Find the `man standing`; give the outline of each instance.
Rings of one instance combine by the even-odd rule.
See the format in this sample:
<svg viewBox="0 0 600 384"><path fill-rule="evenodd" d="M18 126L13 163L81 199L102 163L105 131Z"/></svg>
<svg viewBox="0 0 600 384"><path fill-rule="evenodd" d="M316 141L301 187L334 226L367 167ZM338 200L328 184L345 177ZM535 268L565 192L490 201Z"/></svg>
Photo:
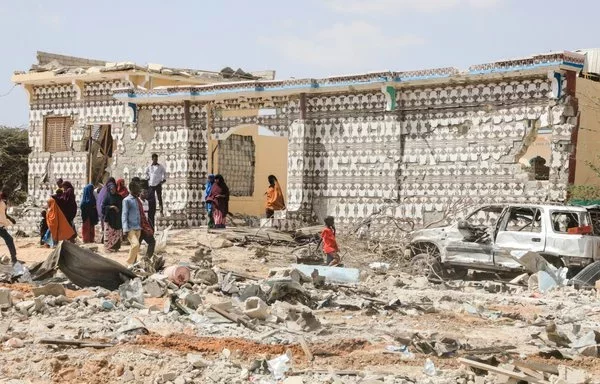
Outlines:
<svg viewBox="0 0 600 384"><path fill-rule="evenodd" d="M156 209L156 199L157 197L160 208L161 216L163 213L162 184L166 182L166 170L164 166L158 163L158 154L152 154L152 163L146 168L146 174L149 185L149 196L147 196L149 204L149 211L148 215L152 228L155 228L155 224L154 220Z"/></svg>
<svg viewBox="0 0 600 384"><path fill-rule="evenodd" d="M154 252L155 245L154 232L144 214L142 203L139 198L140 192L140 184L133 182L129 184L130 195L123 200L122 215L122 222L123 232L126 234L131 246L127 262L130 266L136 263L139 252L141 241L145 241L148 245L148 247L145 259L149 261Z"/></svg>

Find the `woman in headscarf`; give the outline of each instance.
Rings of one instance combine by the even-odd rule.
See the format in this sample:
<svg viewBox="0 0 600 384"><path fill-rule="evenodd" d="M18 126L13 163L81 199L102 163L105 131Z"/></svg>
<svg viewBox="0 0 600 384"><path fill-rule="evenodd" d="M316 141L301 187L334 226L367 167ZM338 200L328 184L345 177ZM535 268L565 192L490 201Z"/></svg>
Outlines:
<svg viewBox="0 0 600 384"><path fill-rule="evenodd" d="M94 243L95 239L95 226L98 222L98 215L96 207L96 200L94 196L94 188L93 184L89 184L84 187L80 204L82 223L82 235L84 243Z"/></svg>
<svg viewBox="0 0 600 384"><path fill-rule="evenodd" d="M125 180L121 178L122 179L118 179L116 183L116 190L119 195L124 199L125 198L129 195L129 192L126 186L125 185Z"/></svg>
<svg viewBox="0 0 600 384"><path fill-rule="evenodd" d="M59 194L52 195L52 197L55 201L64 216L73 229L74 233L73 240L76 236L76 230L74 224L74 220L76 216L77 212L77 205L73 185L68 181L64 181L62 185L63 192Z"/></svg>
<svg viewBox="0 0 600 384"><path fill-rule="evenodd" d="M97 197L96 204L97 211L99 220L101 224L102 234L102 242L104 242L104 232L105 228L104 223L104 218L102 206L106 197L108 193L109 187L111 184L116 186L116 182L113 177L109 177L106 183L100 190Z"/></svg>
<svg viewBox="0 0 600 384"><path fill-rule="evenodd" d="M204 197L205 201L205 208L207 213L208 219L208 228L214 228L215 223L214 222L212 209L213 209L212 203L208 201L208 197L209 197L213 186L215 181L215 175L209 173L205 188L205 193Z"/></svg>
<svg viewBox="0 0 600 384"><path fill-rule="evenodd" d="M284 210L285 208L284 196L279 183L277 179L273 174L268 177L269 186L266 193L267 198L266 205L266 218L271 218L274 216L274 212Z"/></svg>
<svg viewBox="0 0 600 384"><path fill-rule="evenodd" d="M105 198L102 207L103 214L105 225L104 245L107 251L111 252L115 252L120 249L122 236L122 226L121 215L123 198L117 193L117 188L115 184L109 184L109 192Z"/></svg>
<svg viewBox="0 0 600 384"><path fill-rule="evenodd" d="M226 217L228 213L229 195L229 189L224 180L223 176L219 174L215 176L215 181L212 186L211 191L206 201L212 204L212 209L215 228L225 229L226 225Z"/></svg>
<svg viewBox="0 0 600 384"><path fill-rule="evenodd" d="M46 215L46 222L50 233L51 239L47 239L47 243L52 246L56 245L59 241L70 240L76 237L76 234L71 224L64 213L59 204L59 200L56 199L64 194L54 195L48 200L48 207Z"/></svg>

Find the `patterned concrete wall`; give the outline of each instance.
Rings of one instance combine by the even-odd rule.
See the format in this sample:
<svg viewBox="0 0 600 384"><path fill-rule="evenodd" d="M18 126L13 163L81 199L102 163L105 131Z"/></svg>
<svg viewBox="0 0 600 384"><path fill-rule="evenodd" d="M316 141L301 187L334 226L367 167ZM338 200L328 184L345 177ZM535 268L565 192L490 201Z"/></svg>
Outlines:
<svg viewBox="0 0 600 384"><path fill-rule="evenodd" d="M238 118L216 118L215 135L223 135L240 124L272 123L269 128L289 137L288 184L288 211L292 217L308 220L320 220L327 215L334 215L342 225L354 223L367 217L387 202L402 202L394 215L400 217L411 217L420 222L432 222L448 206L461 201L472 203L518 201L522 202L559 201L565 198L568 181L571 132L576 123L570 98L555 100L551 91L551 83L546 76L512 81L488 81L466 85L404 88L397 93L397 109L387 112L385 93L374 91L361 93L306 96L304 119L300 119L300 102L291 98L286 105L281 105L277 116L261 122L258 117ZM546 161L550 167L550 181L531 181L531 172L518 162L540 129L552 132L552 157ZM241 106L239 101L229 101L229 111ZM267 108L270 104L253 102L253 108Z"/></svg>
<svg viewBox="0 0 600 384"><path fill-rule="evenodd" d="M60 177L71 181L79 194L87 180L87 153L82 150L82 140L88 125L104 123L113 124L113 137L116 141L122 137L120 126L128 124L132 119L132 111L112 97L111 89L128 84L122 81L89 82L81 86L74 84L65 84L34 87L31 95L29 137L29 143L32 148L32 152L29 157L29 174L28 193L37 204L43 205L55 188L55 180ZM44 152L44 117L61 116L69 117L74 121L71 130L71 137L67 139L71 146L72 151L66 152L51 153ZM43 179L46 174L49 182L44 183Z"/></svg>
<svg viewBox="0 0 600 384"><path fill-rule="evenodd" d="M50 114L73 117L72 141L76 144L83 136L85 125L95 123L112 123L115 152L111 173L118 177L142 176L152 153L158 153L169 174L169 180L164 188L165 206L169 216L159 219L159 226L172 225L179 227L201 225L205 219L201 202L208 162L208 134L217 139L223 139L237 127L244 125L259 125L288 138L288 217L292 220L309 221L333 214L341 224L355 223L368 216L386 202L402 202L395 215L427 222L434 220L445 206L466 198L475 204L491 201L540 201L565 199L568 182L571 136L576 123L574 101L567 97L554 99L551 82L546 76L538 75L516 80L499 81L485 80L458 85L399 87L396 96L397 107L388 111L385 93L378 91L349 91L344 93L240 98L203 103L140 104L137 110L137 122L133 122L134 110L110 98L110 89L123 83L115 82L85 84L82 90L72 85L35 87L31 108L30 143L34 150L30 157L30 194L41 200L47 198L51 186L39 182L45 172L73 180L79 191L85 180L85 152L68 152L50 155L42 151L42 118ZM518 162L540 129L552 131L549 181L530 181L530 172ZM261 109L276 111L265 115L258 114L236 117L235 112Z"/></svg>

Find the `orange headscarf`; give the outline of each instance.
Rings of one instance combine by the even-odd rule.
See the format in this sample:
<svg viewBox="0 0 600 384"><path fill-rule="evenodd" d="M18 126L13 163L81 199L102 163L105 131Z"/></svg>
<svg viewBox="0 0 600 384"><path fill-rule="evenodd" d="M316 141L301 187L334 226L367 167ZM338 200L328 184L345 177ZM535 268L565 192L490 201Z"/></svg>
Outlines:
<svg viewBox="0 0 600 384"><path fill-rule="evenodd" d="M266 193L267 195L266 208L276 211L283 210L285 209L285 205L283 193L280 186L279 182L275 179L274 186L269 186Z"/></svg>
<svg viewBox="0 0 600 384"><path fill-rule="evenodd" d="M73 238L76 234L64 215L58 206L54 198L50 198L48 201L48 209L46 215L46 221L51 233L53 240L56 242Z"/></svg>

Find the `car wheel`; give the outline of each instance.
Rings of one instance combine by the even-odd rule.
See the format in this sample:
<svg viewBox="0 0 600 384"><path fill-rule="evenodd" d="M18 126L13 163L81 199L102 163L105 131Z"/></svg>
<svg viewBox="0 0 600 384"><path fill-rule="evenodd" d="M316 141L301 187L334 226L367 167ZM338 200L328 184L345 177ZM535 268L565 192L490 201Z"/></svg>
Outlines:
<svg viewBox="0 0 600 384"><path fill-rule="evenodd" d="M422 253L414 256L411 260L411 271L412 275L417 276L425 276L429 278L443 278L444 272L442 265L437 257L434 256L427 253Z"/></svg>
<svg viewBox="0 0 600 384"><path fill-rule="evenodd" d="M467 277L469 270L468 268L460 267L452 267L452 278L458 279L461 280Z"/></svg>

